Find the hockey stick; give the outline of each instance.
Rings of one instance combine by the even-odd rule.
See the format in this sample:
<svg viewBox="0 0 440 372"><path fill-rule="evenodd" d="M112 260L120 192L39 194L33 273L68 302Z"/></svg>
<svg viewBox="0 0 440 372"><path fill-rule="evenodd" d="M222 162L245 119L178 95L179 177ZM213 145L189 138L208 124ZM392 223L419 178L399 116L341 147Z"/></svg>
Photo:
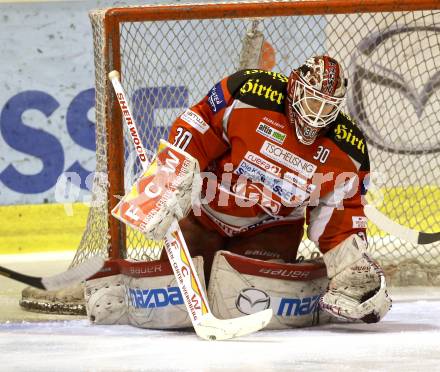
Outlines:
<svg viewBox="0 0 440 372"><path fill-rule="evenodd" d="M165 238L165 248L180 290L196 333L200 338L208 340L223 340L241 336L258 331L268 324L272 316L272 309L267 309L254 314L249 315L238 318L222 320L214 317L209 307L206 295L201 285L182 233L177 221L174 221ZM144 171L148 169L148 158L144 146L139 141L135 143L134 138L140 138L137 131L137 127L127 101L125 93L119 79L119 71L113 71L109 73L109 78L112 84L122 111L125 124L129 127L133 142Z"/></svg>
<svg viewBox="0 0 440 372"><path fill-rule="evenodd" d="M52 291L57 290L71 286L87 279L93 275L103 267L104 263L104 259L98 256L94 256L76 266L56 275L48 277L36 277L20 273L0 266L0 275L4 276L9 278L29 285L39 289Z"/></svg>
<svg viewBox="0 0 440 372"><path fill-rule="evenodd" d="M418 244L428 244L433 243L440 240L440 232L432 233L421 232L401 225L391 219L378 210L372 205L364 205L364 211L365 215L376 225L381 229L394 236L411 243Z"/></svg>

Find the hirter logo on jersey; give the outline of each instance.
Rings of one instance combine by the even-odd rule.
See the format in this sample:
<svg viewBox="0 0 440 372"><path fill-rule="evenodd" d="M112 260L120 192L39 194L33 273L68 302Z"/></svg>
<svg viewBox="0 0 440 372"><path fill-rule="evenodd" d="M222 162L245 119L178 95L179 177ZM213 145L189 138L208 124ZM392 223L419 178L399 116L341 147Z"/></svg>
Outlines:
<svg viewBox="0 0 440 372"><path fill-rule="evenodd" d="M273 140L279 144L283 144L286 138L286 134L283 133L277 130L262 122L260 122L257 128L256 132L264 136L269 139Z"/></svg>
<svg viewBox="0 0 440 372"><path fill-rule="evenodd" d="M226 106L226 102L225 100L223 91L220 83L217 83L210 91L208 94L208 102L213 113L216 113Z"/></svg>
<svg viewBox="0 0 440 372"><path fill-rule="evenodd" d="M315 172L317 168L317 166L311 163L289 151L272 143L268 141L265 141L260 150L262 154L300 174L307 178L311 178Z"/></svg>
<svg viewBox="0 0 440 372"><path fill-rule="evenodd" d="M365 154L365 143L363 137L362 139L359 133L353 132L353 128L347 128L347 126L343 124L338 124L336 128L334 129L335 137L338 141L343 141L349 144L358 149L363 154Z"/></svg>

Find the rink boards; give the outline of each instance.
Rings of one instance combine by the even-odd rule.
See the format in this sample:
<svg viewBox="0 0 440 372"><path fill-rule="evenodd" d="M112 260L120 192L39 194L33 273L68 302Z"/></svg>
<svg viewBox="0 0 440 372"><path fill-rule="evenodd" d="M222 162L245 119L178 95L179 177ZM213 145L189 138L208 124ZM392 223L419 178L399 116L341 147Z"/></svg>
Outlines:
<svg viewBox="0 0 440 372"><path fill-rule="evenodd" d="M10 254L72 250L76 249L84 230L89 207L81 202L72 204L53 204L0 206L0 213L3 222L0 226L0 254ZM440 187L434 187L416 188L412 187L402 187L383 190L384 205L389 207L382 209L390 218L412 228L428 232L440 231L440 220L435 218L440 214L436 201L440 199ZM376 238L388 235L369 223L369 236ZM431 217L420 219L419 208L428 208Z"/></svg>

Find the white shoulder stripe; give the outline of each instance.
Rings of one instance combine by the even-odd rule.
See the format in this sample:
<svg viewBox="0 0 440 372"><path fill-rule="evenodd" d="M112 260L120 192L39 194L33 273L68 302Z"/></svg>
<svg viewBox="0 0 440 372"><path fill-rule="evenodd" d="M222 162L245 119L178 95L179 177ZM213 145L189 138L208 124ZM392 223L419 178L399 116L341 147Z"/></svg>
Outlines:
<svg viewBox="0 0 440 372"><path fill-rule="evenodd" d="M225 111L222 122L223 130L223 134L222 136L225 141L230 145L230 143L229 139L227 135L228 132L229 118L234 108L236 108L237 100L234 100L230 106L225 109Z"/></svg>

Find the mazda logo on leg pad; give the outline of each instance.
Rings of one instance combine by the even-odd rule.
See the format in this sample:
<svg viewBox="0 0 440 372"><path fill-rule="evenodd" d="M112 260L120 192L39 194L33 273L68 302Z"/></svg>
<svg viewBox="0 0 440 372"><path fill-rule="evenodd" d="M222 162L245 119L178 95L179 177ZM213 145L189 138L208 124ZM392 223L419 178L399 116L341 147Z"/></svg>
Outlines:
<svg viewBox="0 0 440 372"><path fill-rule="evenodd" d="M236 300L236 306L239 311L244 314L250 314L270 308L270 296L265 292L261 290L254 288L246 288L241 290Z"/></svg>

